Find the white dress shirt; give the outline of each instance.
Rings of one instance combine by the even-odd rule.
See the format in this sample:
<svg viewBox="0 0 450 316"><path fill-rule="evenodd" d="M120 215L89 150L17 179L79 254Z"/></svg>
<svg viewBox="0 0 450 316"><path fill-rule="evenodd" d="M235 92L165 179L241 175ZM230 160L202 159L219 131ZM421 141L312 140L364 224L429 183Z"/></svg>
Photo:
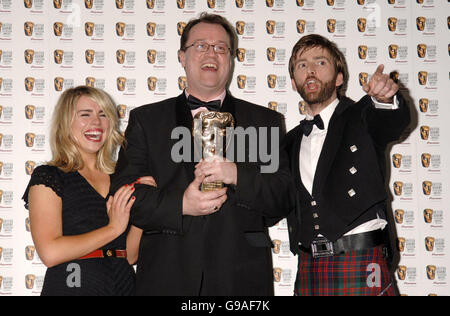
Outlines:
<svg viewBox="0 0 450 316"><path fill-rule="evenodd" d="M327 135L329 123L334 112L340 100L336 99L319 113L324 123L324 130L321 130L314 124L311 134L302 138L299 159L301 179L305 187L311 195L318 161ZM357 234L382 229L388 224L384 219L377 218L361 225L346 233L345 235ZM379 103L373 97L372 99L377 109L388 109L393 110L398 109L398 102L395 96L394 98L394 104ZM306 120L313 120L313 117L306 113Z"/></svg>

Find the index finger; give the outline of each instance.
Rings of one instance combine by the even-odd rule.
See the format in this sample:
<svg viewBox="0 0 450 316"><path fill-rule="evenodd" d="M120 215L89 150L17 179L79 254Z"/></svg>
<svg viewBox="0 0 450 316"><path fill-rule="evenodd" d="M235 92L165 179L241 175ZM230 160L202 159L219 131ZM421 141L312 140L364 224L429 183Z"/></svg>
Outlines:
<svg viewBox="0 0 450 316"><path fill-rule="evenodd" d="M385 68L384 64L380 64L377 68L375 72L375 74L379 74L382 75L384 70L384 66Z"/></svg>

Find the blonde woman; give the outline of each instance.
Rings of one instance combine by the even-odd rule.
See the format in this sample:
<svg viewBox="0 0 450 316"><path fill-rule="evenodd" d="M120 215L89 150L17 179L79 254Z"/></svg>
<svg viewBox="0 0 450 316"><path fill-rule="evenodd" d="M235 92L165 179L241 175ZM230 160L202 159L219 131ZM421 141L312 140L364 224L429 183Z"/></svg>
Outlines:
<svg viewBox="0 0 450 316"><path fill-rule="evenodd" d="M37 167L33 173L23 198L30 213L31 229L32 237L41 261L48 267L41 295L134 295L135 275L131 264L137 260L137 252L141 234L140 229L128 226L130 209L134 202L133 192L134 188L133 184L123 186L113 196L109 196L110 176L114 171L115 163L115 151L123 142L116 108L110 98L105 92L89 87L82 86L66 90L61 96L54 111L51 129L51 139L52 159L48 164ZM141 183L156 185L151 177L144 177Z"/></svg>

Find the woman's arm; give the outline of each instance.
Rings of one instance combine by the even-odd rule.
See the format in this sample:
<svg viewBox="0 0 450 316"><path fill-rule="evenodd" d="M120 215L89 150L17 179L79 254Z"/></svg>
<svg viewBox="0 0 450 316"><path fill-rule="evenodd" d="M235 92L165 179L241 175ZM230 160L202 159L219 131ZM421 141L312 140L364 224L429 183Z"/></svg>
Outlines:
<svg viewBox="0 0 450 316"><path fill-rule="evenodd" d="M126 248L127 252L127 259L130 265L133 265L137 263L139 250L140 241L142 236L143 230L138 228L134 226L131 226L130 230L127 236L127 244Z"/></svg>
<svg viewBox="0 0 450 316"><path fill-rule="evenodd" d="M29 195L29 206L31 229L32 237L41 261L48 267L50 267L79 258L103 246L121 235L127 228L131 206L134 202L134 198L130 198L134 188L131 186L123 187L117 191L115 195L108 200L107 205L109 220L108 225L85 234L73 236L63 236L62 229L62 200L53 190L43 185L36 185L30 188Z"/></svg>

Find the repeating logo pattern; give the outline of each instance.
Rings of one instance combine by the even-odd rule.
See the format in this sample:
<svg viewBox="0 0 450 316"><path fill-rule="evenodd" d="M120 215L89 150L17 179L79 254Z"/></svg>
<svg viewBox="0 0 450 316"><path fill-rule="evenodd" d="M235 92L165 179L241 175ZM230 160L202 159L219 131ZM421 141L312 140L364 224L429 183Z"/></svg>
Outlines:
<svg viewBox="0 0 450 316"><path fill-rule="evenodd" d="M235 96L256 103L285 115L287 128L293 128L305 115L305 104L292 89L287 67L293 44L303 35L319 33L336 42L347 58L351 74L348 95L356 99L363 95L361 86L369 80L377 65L383 63L392 76L411 97L415 106L417 123L389 155L389 185L401 259L396 275L401 292L406 295L441 295L450 293L448 270L450 266L449 248L448 171L445 161L450 153L447 145L444 121L449 94L447 65L450 58L449 36L450 31L449 2L434 0L326 0L141 0L34 0L12 1L0 0L0 295L38 295L42 287L45 270L34 247L30 232L28 213L20 200L33 169L50 158L48 128L53 107L63 90L82 84L106 90L116 102L122 130L126 128L130 111L135 107L177 95L187 86L185 74L177 58L180 37L188 21L204 11L226 16L235 28L239 41L230 89ZM275 290L277 295L291 295L296 276L297 258L290 253L285 220L272 227Z"/></svg>

